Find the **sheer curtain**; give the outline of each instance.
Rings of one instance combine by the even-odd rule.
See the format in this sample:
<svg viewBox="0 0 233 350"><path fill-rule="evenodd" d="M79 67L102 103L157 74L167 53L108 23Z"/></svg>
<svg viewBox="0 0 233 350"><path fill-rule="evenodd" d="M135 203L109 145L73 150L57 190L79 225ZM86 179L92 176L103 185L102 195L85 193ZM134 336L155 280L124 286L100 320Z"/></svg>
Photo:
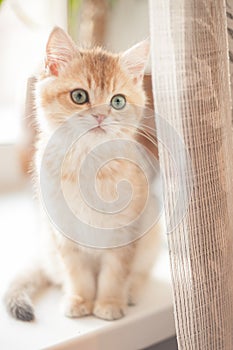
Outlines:
<svg viewBox="0 0 233 350"><path fill-rule="evenodd" d="M150 0L150 22L152 49L152 65L153 87L160 161L162 173L166 223L168 237L174 297L174 306L177 336L179 349L196 350L233 350L233 344L233 182L233 155L231 125L231 110L226 19L224 0Z"/></svg>

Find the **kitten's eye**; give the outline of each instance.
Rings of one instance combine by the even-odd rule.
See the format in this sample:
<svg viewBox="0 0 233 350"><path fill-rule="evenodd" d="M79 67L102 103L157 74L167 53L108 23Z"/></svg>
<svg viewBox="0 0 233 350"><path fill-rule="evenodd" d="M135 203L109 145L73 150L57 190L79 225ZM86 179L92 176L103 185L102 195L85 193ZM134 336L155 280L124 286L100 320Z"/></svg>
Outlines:
<svg viewBox="0 0 233 350"><path fill-rule="evenodd" d="M124 96L119 94L120 95L116 95L112 97L111 101L111 105L114 109L119 110L124 108L126 104L126 100Z"/></svg>
<svg viewBox="0 0 233 350"><path fill-rule="evenodd" d="M71 92L71 97L74 103L79 104L83 104L89 102L88 94L85 90L81 89L76 89Z"/></svg>

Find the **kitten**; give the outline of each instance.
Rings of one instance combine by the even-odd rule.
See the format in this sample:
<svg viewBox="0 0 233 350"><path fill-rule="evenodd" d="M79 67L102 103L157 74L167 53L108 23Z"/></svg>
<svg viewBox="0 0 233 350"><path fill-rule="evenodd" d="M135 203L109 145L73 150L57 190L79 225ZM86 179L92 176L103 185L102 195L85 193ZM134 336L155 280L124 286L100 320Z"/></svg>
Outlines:
<svg viewBox="0 0 233 350"><path fill-rule="evenodd" d="M126 238L131 244L118 244L114 241L110 248L102 249L98 244L93 248L74 242L67 233L62 234L57 230L58 225L51 223L42 207L42 212L44 227L42 231L42 253L40 261L14 281L5 295L5 300L8 311L16 318L25 321L34 319L32 300L36 293L50 283L60 285L64 292L63 310L67 317L79 317L92 314L102 319L111 320L120 319L125 313L126 305L136 303L140 289L144 284L154 261L155 253L158 247L158 225L154 225L142 238L137 239L140 235L141 220L138 225L126 225L142 214L147 198L147 180L136 164L125 159L130 156L137 162L141 156L133 148L122 140L136 140L136 129L140 124L146 100L142 85L143 75L149 52L149 41L143 41L122 54L111 54L99 48L85 50L77 48L69 36L61 28L55 28L49 37L46 54L46 68L37 79L36 92L37 119L40 130L40 139L37 144L36 171L38 183L43 162L49 185L46 194L61 224L69 230L72 225L60 207L56 195L58 190L55 178L59 173L63 193L70 209L80 221L85 223L81 237L88 237L91 227L102 229L103 234L109 227L113 227L115 231L122 230L117 239ZM132 184L133 192L130 204L126 205L122 211L109 215L100 210L96 210L83 199L80 192L84 191L84 196L97 205L89 179L94 179L97 193L105 204L105 209L118 199L116 185L121 181L123 176ZM79 139L69 147L60 169L57 164L64 156L64 144L72 138L72 126L69 130L63 127L72 116L72 122L69 126L75 125L85 131ZM112 160L106 163L96 172L95 161L103 163L112 156ZM84 172L78 188L76 174ZM52 146L46 154L46 146L52 138ZM122 157L113 159L116 149ZM114 148L114 140L123 141ZM60 133L60 137L53 137L58 129ZM42 203L41 193L38 189L38 195ZM86 159L90 159L84 167ZM131 124L136 127L126 127Z"/></svg>

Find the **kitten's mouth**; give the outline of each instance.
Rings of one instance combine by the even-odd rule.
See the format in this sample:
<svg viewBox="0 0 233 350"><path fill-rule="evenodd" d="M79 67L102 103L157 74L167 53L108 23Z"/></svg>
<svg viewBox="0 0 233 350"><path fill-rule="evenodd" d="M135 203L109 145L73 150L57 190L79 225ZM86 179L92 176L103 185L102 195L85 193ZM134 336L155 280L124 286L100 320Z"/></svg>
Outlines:
<svg viewBox="0 0 233 350"><path fill-rule="evenodd" d="M102 132L106 133L106 130L102 127L104 126L99 125L95 127L90 130L94 132L100 132L98 133Z"/></svg>

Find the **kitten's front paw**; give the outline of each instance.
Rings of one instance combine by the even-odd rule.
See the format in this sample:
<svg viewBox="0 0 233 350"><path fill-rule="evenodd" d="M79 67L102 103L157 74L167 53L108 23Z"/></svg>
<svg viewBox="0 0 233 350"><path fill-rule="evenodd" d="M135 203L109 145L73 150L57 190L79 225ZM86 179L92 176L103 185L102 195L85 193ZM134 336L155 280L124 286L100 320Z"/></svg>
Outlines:
<svg viewBox="0 0 233 350"><path fill-rule="evenodd" d="M86 316L92 314L93 306L93 302L89 300L86 300L79 296L66 296L63 303L63 311L65 315L66 316L71 318L80 317Z"/></svg>
<svg viewBox="0 0 233 350"><path fill-rule="evenodd" d="M116 320L122 318L124 315L124 304L118 301L111 301L107 300L105 301L96 301L94 308L93 314L97 317L106 320Z"/></svg>

